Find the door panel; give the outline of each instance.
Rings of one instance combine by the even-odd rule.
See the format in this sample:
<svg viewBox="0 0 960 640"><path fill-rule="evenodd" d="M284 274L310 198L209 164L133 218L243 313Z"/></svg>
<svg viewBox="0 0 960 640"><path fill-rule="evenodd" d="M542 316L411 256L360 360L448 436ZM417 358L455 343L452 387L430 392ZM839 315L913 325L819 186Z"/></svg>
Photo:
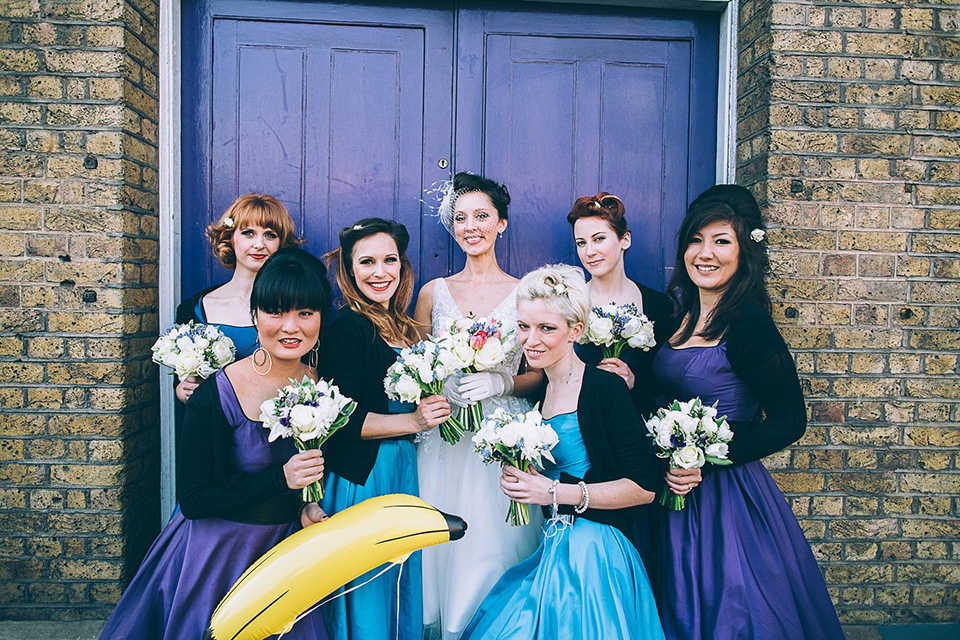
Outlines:
<svg viewBox="0 0 960 640"><path fill-rule="evenodd" d="M303 6L296 3L219 3L210 11L212 66L209 94L211 109L210 146L206 159L210 164L209 181L190 194L201 212L190 237L185 236L183 293L189 294L209 282L223 281L230 275L213 261L198 232L243 192L266 192L281 199L308 242L307 248L318 255L336 246L338 229L364 217L379 216L405 223L413 239L407 254L418 268L423 251L437 253L447 245L443 229L421 229L423 191L449 174L436 166L436 157L450 157L452 72L452 14L445 12L407 8L359 8L347 13L342 5L313 4L308 21L304 21ZM229 15L237 12L237 4L254 14L240 18ZM424 95L448 96L425 105Z"/></svg>
<svg viewBox="0 0 960 640"><path fill-rule="evenodd" d="M506 183L512 194L511 225L499 247L502 267L518 275L547 262L560 260L578 264L566 215L576 197L609 190L624 201L634 243L626 258L628 275L660 289L666 284L672 264L674 236L689 199L713 183L712 162L715 155L716 63L697 72L714 76L713 92L708 94L691 82L693 47L709 48L712 40L704 34L716 29L715 19L687 19L660 12L633 12L629 21L618 13L585 15L574 10L555 14L511 9L483 8L461 11L458 33L457 168L475 170Z"/></svg>

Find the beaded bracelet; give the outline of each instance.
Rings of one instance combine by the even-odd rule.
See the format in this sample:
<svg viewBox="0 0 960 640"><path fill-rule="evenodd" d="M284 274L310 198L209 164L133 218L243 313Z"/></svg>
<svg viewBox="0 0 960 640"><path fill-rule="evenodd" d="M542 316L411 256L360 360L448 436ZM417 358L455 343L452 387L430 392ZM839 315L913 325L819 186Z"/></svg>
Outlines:
<svg viewBox="0 0 960 640"><path fill-rule="evenodd" d="M580 503L576 506L574 510L577 515L582 514L588 509L589 505L589 492L586 484L583 480L577 483L582 492L582 498Z"/></svg>

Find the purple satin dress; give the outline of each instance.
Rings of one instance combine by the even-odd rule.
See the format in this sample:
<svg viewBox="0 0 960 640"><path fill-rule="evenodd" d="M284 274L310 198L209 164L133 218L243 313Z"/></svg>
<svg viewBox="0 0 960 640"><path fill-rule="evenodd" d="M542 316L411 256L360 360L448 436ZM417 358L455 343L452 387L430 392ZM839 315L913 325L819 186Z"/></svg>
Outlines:
<svg viewBox="0 0 960 640"><path fill-rule="evenodd" d="M298 521L279 525L246 524L218 518L187 519L178 511L161 531L101 633L100 639L179 640L199 640L207 628L213 611L233 584L252 563L278 543L300 528ZM222 407L229 423L234 426L233 447L236 469L243 473L254 473L285 462L297 451L291 439L279 439L271 443L267 439L269 432L261 423L250 420L244 415L229 380L222 370L215 373ZM326 640L327 636L319 609L296 624L284 639Z"/></svg>
<svg viewBox="0 0 960 640"><path fill-rule="evenodd" d="M818 566L794 514L760 460L741 465L716 467L704 474L703 482L687 496L685 510L663 512L656 578L654 588L666 637L672 640L714 640L747 639L779 640L802 639L835 640L844 636ZM751 421L759 406L757 398L734 373L726 356L726 343L714 346L674 349L665 344L654 358L654 373L666 398L684 401L699 396L705 405L719 401L717 414L735 421Z"/></svg>

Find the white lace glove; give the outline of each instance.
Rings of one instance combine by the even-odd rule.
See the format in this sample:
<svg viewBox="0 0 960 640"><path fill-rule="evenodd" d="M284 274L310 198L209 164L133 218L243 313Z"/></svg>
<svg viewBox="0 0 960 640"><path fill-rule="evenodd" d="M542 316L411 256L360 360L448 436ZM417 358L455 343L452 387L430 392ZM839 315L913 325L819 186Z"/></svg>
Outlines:
<svg viewBox="0 0 960 640"><path fill-rule="evenodd" d="M496 371L488 371L470 374L462 377L458 389L459 394L472 403L496 396L512 394L514 386L513 377L507 373Z"/></svg>
<svg viewBox="0 0 960 640"><path fill-rule="evenodd" d="M451 374L451 375L444 379L442 390L441 394L447 398L451 405L459 407L467 407L473 403L458 392L458 388L462 379L465 375L461 373Z"/></svg>

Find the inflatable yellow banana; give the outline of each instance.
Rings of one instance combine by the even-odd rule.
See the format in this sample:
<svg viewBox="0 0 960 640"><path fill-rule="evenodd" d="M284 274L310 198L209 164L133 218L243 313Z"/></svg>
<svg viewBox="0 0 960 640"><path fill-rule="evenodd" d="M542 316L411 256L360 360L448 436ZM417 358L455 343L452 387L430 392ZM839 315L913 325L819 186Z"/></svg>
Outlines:
<svg viewBox="0 0 960 640"><path fill-rule="evenodd" d="M297 532L274 547L260 558L239 578L214 611L204 640L259 640L290 629L297 617L336 589L373 568L388 562L401 563L415 550L462 538L467 524L459 517L445 514L417 497L401 494L395 494L369 499L332 516L327 520Z"/></svg>

